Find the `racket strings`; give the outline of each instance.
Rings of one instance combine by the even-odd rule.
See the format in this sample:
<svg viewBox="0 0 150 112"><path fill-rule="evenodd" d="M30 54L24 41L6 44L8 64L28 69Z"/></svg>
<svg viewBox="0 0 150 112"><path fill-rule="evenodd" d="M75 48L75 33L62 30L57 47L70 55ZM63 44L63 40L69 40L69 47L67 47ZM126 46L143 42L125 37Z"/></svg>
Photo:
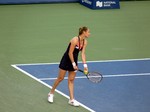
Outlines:
<svg viewBox="0 0 150 112"><path fill-rule="evenodd" d="M96 72L92 72L88 74L88 79L93 82L95 83L99 83L102 79L102 75Z"/></svg>

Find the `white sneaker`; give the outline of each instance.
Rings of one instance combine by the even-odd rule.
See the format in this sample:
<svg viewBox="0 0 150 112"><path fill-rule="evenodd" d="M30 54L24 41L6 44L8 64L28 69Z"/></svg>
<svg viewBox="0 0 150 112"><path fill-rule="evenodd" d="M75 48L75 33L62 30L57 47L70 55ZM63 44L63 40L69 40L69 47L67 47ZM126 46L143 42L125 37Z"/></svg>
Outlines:
<svg viewBox="0 0 150 112"><path fill-rule="evenodd" d="M73 106L77 107L80 106L78 102L77 101L73 99L74 100L69 100L69 102L68 103Z"/></svg>
<svg viewBox="0 0 150 112"><path fill-rule="evenodd" d="M53 103L53 99L54 95L49 93L48 96L48 102Z"/></svg>

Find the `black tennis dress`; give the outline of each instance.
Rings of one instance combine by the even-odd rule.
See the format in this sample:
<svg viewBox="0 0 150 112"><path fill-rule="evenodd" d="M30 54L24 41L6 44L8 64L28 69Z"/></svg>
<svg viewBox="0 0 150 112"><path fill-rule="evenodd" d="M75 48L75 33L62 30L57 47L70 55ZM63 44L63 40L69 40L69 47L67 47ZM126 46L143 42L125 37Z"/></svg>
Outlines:
<svg viewBox="0 0 150 112"><path fill-rule="evenodd" d="M69 57L69 51L71 44L70 42L69 44L66 51L63 56L60 62L59 67L60 68L64 70L70 71L74 71L74 69L71 61ZM81 51L83 47L80 46L80 39L78 36L78 45L75 46L73 53L74 60L77 66L78 62L77 64L78 60L78 55L80 51ZM84 42L83 40L83 44L84 46Z"/></svg>

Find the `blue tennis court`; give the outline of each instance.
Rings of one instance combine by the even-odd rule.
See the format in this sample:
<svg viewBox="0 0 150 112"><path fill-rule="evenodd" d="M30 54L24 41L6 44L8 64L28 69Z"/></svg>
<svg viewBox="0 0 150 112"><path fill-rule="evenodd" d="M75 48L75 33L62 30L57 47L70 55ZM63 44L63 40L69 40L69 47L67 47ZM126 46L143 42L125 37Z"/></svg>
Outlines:
<svg viewBox="0 0 150 112"><path fill-rule="evenodd" d="M97 61L89 61L88 63L89 71L95 71L100 72L102 73L104 78L103 79L101 83L95 84L87 80L87 78L80 73L78 72L76 77L75 84L75 99L80 102L83 107L92 112L149 112L150 108L150 58L145 58L147 59L137 59L119 60ZM50 87L54 84L53 83L57 76L58 68L58 63L40 63L38 64L20 64L12 65L12 66L38 81ZM68 98L69 93L68 92L68 87L67 76L66 74L65 80L58 86L57 91L58 92ZM78 67L82 69L82 65L80 62ZM54 103L51 105L55 105L56 100L54 98ZM47 98L47 93L45 95Z"/></svg>

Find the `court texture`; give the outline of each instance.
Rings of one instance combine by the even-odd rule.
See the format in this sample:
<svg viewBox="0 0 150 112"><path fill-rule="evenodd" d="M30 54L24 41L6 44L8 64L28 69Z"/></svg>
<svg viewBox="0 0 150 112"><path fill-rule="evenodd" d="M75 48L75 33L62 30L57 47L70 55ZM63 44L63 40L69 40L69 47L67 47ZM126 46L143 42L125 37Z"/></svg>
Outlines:
<svg viewBox="0 0 150 112"><path fill-rule="evenodd" d="M150 45L150 12L149 14L150 6L150 1L132 1L128 2L120 2L121 9L109 10L91 10L77 3L47 4L14 5L0 5L0 111L3 112L149 112L150 108L150 51L149 53ZM84 75L78 72L75 81L75 97L78 102L80 102L81 106L77 108L69 105L68 100L67 73L63 82L58 86L53 104L48 103L47 99L47 95L53 83L57 76L59 62L71 38L78 34L78 28L85 25L90 28L91 35L88 39L88 46L86 50L87 60L90 71L97 71L102 73L104 77L101 83L97 84L94 84L87 80ZM79 56L79 67L82 68L81 58Z"/></svg>

